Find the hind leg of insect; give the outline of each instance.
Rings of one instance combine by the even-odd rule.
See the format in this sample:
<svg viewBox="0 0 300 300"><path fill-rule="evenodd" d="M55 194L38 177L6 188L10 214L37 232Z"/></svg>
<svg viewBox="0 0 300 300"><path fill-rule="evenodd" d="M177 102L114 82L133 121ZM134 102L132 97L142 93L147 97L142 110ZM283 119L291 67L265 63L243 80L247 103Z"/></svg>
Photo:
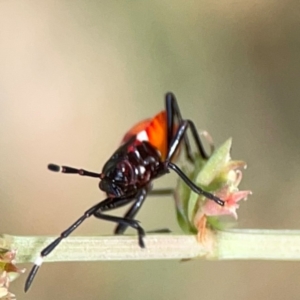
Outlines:
<svg viewBox="0 0 300 300"><path fill-rule="evenodd" d="M95 205L86 211L85 211L83 215L69 227L61 233L59 237L57 238L45 248L40 252L40 256L36 259L35 263L30 272L27 278L25 285L25 292L29 289L37 272L43 261L43 258L50 254L59 244L62 240L66 238L79 226L88 218L92 216L96 213L102 210L106 211L109 210L126 205L135 199L131 197L129 198L116 198L112 199L108 198ZM138 231L139 237L139 243L142 248L144 245L142 238L145 234L143 229L140 226L137 221L133 220L128 220L107 215L101 215L101 219L105 220L119 223L123 223L134 228Z"/></svg>
<svg viewBox="0 0 300 300"><path fill-rule="evenodd" d="M183 121L183 120L177 101L175 96L171 93L167 93L165 99L167 115L167 125L168 139L167 143L168 145L168 149L170 148L172 140L177 129ZM190 121L191 122L190 127L191 127L192 135L195 141L198 151L202 158L207 159L209 158L203 146L199 135L194 124ZM192 162L194 162L194 157L191 148L188 136L184 133L183 141L185 146L187 158ZM178 121L178 125L176 125L176 117Z"/></svg>
<svg viewBox="0 0 300 300"><path fill-rule="evenodd" d="M142 239L144 235L144 231L140 231L141 227L139 226L137 221L133 219L138 212L145 200L148 192L148 187L139 190L137 194L135 196L133 205L130 208L126 213L123 218L115 217L113 217L119 221L117 221L118 225L114 231L115 234L123 234L126 229L130 226L138 230L139 236L139 243L142 248L144 247L144 244ZM94 215L97 218L103 219L104 218L110 217L112 216L103 215L102 212L109 210L111 209L109 208L105 208L95 212Z"/></svg>
<svg viewBox="0 0 300 300"><path fill-rule="evenodd" d="M148 191L150 187L146 187L148 188L141 189L138 193L135 201L129 209L124 216L125 219L133 219L139 211L145 200L147 196L168 196L172 194L173 193L173 189L164 189L152 190ZM113 234L123 234L126 230L128 227L128 225L119 223L115 229ZM167 233L171 232L170 230L166 228L162 228L162 229L147 231L147 233Z"/></svg>
<svg viewBox="0 0 300 300"><path fill-rule="evenodd" d="M127 228L129 226L137 230L138 234L138 237L139 245L141 248L145 248L145 243L144 245L143 237L145 236L145 232L143 228L139 225L138 221L137 221L133 219L123 217L119 217L108 215L102 214L101 212L97 212L93 215L97 218L104 220L115 222L123 225Z"/></svg>
<svg viewBox="0 0 300 300"><path fill-rule="evenodd" d="M195 193L203 195L207 198L212 200L216 202L218 204L222 206L224 206L224 201L210 193L205 191L193 183L184 173L177 165L171 162L180 144L186 133L187 128L191 127L192 133L195 128L194 127L194 123L189 120L184 120L179 126L176 133L173 138L169 148L168 150L167 157L165 161L165 165L166 169L171 169L177 173L181 178Z"/></svg>
<svg viewBox="0 0 300 300"><path fill-rule="evenodd" d="M149 187L147 187L139 190L139 191L136 195L135 201L129 209L124 216L124 219L128 220L132 220L138 212L139 211L147 196ZM114 234L123 234L128 227L128 224L123 223L119 223L115 229L114 232Z"/></svg>
<svg viewBox="0 0 300 300"><path fill-rule="evenodd" d="M174 193L174 189L170 188L167 188L163 189L157 189L149 191L148 196L170 196Z"/></svg>

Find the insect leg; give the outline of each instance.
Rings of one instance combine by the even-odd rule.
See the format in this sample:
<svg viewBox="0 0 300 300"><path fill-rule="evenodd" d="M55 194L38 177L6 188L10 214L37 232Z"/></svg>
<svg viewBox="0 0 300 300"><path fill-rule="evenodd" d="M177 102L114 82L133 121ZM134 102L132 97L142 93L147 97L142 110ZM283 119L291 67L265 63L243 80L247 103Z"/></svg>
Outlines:
<svg viewBox="0 0 300 300"><path fill-rule="evenodd" d="M210 193L205 191L193 183L184 173L178 166L171 162L173 157L175 154L181 142L185 135L187 128L191 126L192 123L188 120L184 120L180 126L179 127L171 143L167 157L165 163L167 168L172 170L175 171L178 175L195 193L204 195L206 197L214 201L219 204L219 205L224 206L224 201Z"/></svg>
<svg viewBox="0 0 300 300"><path fill-rule="evenodd" d="M138 212L145 200L148 192L148 188L142 188L136 195L134 199L135 199L134 203L133 204L125 214L123 219L128 220L132 220ZM132 226L124 222L117 222L119 223L114 231L115 234L123 234L127 228L128 226ZM98 212L97 212L93 215L98 218L102 218L102 216L101 212L106 211L109 209L103 209Z"/></svg>
<svg viewBox="0 0 300 300"><path fill-rule="evenodd" d="M101 207L96 211L93 214L95 217L101 219L118 223L115 233L122 234L129 226L137 230L138 234L139 246L142 248L146 248L143 239L145 233L143 229L136 220L133 220L133 218L138 211L146 197L147 193L147 189L145 188L139 191L137 195L133 198L123 199L122 198L118 199L115 198L113 207L111 206L105 206ZM125 205L134 200L135 198L136 200L124 217L119 217L108 215L103 214L103 212Z"/></svg>
<svg viewBox="0 0 300 300"><path fill-rule="evenodd" d="M125 205L133 199L112 199L108 198L92 206L89 210L85 211L83 215L69 227L61 233L59 237L57 238L45 248L41 251L40 256L36 259L35 263L30 272L27 278L25 285L25 293L31 285L36 274L43 262L43 258L53 251L59 244L62 240L66 238L84 221L102 208L107 210L111 209Z"/></svg>
<svg viewBox="0 0 300 300"><path fill-rule="evenodd" d="M215 202L221 206L224 206L224 201L220 199L221 198L215 196L211 193L207 192L193 183L184 173L178 166L173 163L169 162L168 161L167 166L178 174L178 175L195 193L203 195L207 198L214 201Z"/></svg>
<svg viewBox="0 0 300 300"><path fill-rule="evenodd" d="M149 191L148 196L169 196L173 194L174 193L174 189L170 188L166 188L164 189L157 189Z"/></svg>
<svg viewBox="0 0 300 300"><path fill-rule="evenodd" d="M165 101L167 116L167 149L169 150L176 128L176 122L175 118L177 118L177 124L181 124L183 120L181 114L176 98L174 94L169 92L170 93L167 93L165 97ZM184 135L184 143L185 145L187 158L192 162L194 161L193 155L191 149L191 148L188 137Z"/></svg>
<svg viewBox="0 0 300 300"><path fill-rule="evenodd" d="M133 219L136 215L140 209L145 200L147 195L155 196L158 195L163 196L170 195L173 193L173 189L170 189L152 190L148 192L147 193L147 189L143 189L136 195L136 200L126 213L124 216L125 219ZM116 228L114 232L116 234L123 234L127 228L128 226L125 224L119 224ZM148 231L146 232L148 233L167 233L171 232L169 229L165 228L156 230Z"/></svg>
<svg viewBox="0 0 300 300"><path fill-rule="evenodd" d="M108 215L103 214L100 212L98 212L94 214L95 217L101 219L118 223L123 225L126 227L130 226L131 227L137 230L138 235L138 239L139 245L141 248L145 248L145 245L143 239L145 235L145 233L144 229L140 226L138 221L131 219L127 219L125 218Z"/></svg>
<svg viewBox="0 0 300 300"><path fill-rule="evenodd" d="M41 251L40 256L36 259L35 263L30 272L27 278L25 285L25 292L28 290L31 285L36 274L39 268L43 262L43 258L53 251L59 244L62 240L66 238L79 226L88 218L94 214L108 199L105 200L100 202L89 209L76 221L73 224L60 234L61 235L57 238L45 248Z"/></svg>
<svg viewBox="0 0 300 300"><path fill-rule="evenodd" d="M165 99L166 103L167 119L168 144L168 149L169 150L174 136L174 133L178 127L182 124L183 120L177 101L175 97L172 93L167 93ZM194 125L192 123L193 129L191 128L193 136L194 139L198 150L201 156L205 159L209 157L205 151L198 133ZM184 146L185 144L187 158L192 162L194 161L194 157L191 148L188 137L185 133L184 138ZM178 120L178 126L176 126L175 121L175 116Z"/></svg>

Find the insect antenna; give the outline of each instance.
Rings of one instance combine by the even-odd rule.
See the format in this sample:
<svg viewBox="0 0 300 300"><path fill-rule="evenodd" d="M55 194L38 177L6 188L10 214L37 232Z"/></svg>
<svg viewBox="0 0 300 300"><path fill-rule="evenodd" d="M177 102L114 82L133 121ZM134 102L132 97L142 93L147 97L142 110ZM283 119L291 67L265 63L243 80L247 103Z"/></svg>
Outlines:
<svg viewBox="0 0 300 300"><path fill-rule="evenodd" d="M101 177L101 173L97 173L88 171L83 169L79 169L67 166L61 166L54 164L49 164L48 167L49 170L55 172L61 172L67 174L77 174L82 176L86 176L90 177L99 178Z"/></svg>

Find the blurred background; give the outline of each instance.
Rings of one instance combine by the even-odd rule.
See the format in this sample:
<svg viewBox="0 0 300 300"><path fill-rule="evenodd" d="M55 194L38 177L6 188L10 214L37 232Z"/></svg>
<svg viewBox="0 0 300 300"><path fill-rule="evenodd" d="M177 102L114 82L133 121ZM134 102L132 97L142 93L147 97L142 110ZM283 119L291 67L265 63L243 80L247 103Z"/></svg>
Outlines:
<svg viewBox="0 0 300 300"><path fill-rule="evenodd" d="M232 158L247 160L248 166L241 188L253 190L254 194L239 210L239 228L299 229L300 155L300 101L300 6L298 1L176 1L0 1L0 167L1 233L20 235L57 235L88 208L105 197L98 189L98 182L92 179L47 172L46 166L50 162L100 171L103 165L118 145L124 133L135 123L164 109L164 93L172 90L177 96L183 115L195 121L198 128L209 130L217 146L233 136ZM135 262L59 263L43 265L29 293L25 295L23 291L25 276L13 283L10 289L21 299L187 299L282 299L285 295L290 299L299 299L299 262L232 261L224 262L192 261L185 263L174 261ZM148 198L137 218L147 230L166 227L180 233L176 220L173 198ZM90 218L76 231L75 235L96 235L111 233L115 225ZM176 176L170 174L157 182L156 187L173 187L176 183ZM113 213L121 215L124 209Z"/></svg>

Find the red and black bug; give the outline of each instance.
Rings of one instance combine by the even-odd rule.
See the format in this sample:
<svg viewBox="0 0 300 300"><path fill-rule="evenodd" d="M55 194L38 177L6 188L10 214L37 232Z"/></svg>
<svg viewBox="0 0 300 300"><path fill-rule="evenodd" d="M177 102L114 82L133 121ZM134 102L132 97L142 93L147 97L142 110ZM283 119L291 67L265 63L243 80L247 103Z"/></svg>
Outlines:
<svg viewBox="0 0 300 300"><path fill-rule="evenodd" d="M145 247L143 239L145 233L143 229L134 218L141 207L147 195L155 191L151 191L152 187L152 181L157 178L168 173L170 169L176 172L181 178L193 191L206 197L222 206L224 205L224 201L210 193L203 190L192 182L174 162L176 158L181 145L185 147L187 159L193 163L194 158L186 131L189 127L199 153L204 159L208 158L194 124L191 120L183 119L180 112L175 96L171 93L167 93L165 99L165 110L159 113L151 119L144 120L132 127L124 137L121 145L109 159L104 166L100 174L70 167L64 166L60 167L51 163L48 168L53 171L59 171L69 174L78 174L84 176L94 177L100 179L99 188L107 194L107 198L89 209L74 223L68 228L60 234L61 235L45 248L41 252L29 274L25 286L25 291L28 290L37 272L43 261L43 258L53 251L63 239L68 237L84 220L91 216L104 220L114 222L118 224L115 230L115 234L122 234L129 227L136 229L138 234L138 243L141 248ZM123 218L104 214L104 212L126 205L133 203Z"/></svg>

